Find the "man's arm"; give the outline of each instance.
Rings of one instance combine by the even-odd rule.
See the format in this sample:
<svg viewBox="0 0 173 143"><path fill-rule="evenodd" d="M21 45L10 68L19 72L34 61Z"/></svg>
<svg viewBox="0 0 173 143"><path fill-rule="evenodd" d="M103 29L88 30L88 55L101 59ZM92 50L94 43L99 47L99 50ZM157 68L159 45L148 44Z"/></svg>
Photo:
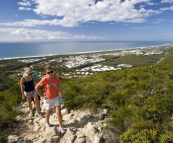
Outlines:
<svg viewBox="0 0 173 143"><path fill-rule="evenodd" d="M59 84L58 89L61 94L61 96L65 96L63 90L61 86L61 84Z"/></svg>
<svg viewBox="0 0 173 143"><path fill-rule="evenodd" d="M41 87L38 83L35 87L35 89L41 98L45 98L47 96L43 95L43 94L40 90Z"/></svg>

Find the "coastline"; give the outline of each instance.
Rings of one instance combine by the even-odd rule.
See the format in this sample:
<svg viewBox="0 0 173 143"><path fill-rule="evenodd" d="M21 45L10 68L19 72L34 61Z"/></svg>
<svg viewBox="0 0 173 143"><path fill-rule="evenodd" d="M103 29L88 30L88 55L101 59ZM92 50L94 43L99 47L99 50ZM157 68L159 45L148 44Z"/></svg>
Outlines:
<svg viewBox="0 0 173 143"><path fill-rule="evenodd" d="M86 54L95 53L99 53L114 52L126 50L142 49L153 48L160 48L165 46L169 46L173 45L173 43L168 43L170 44L157 45L151 46L141 47L125 48L121 49L123 48L118 49L114 50L116 49L110 50L104 50L94 51L82 52L72 53L56 54L39 55L33 56L28 56L16 57L12 57L0 58L0 60L6 60L19 59L34 58L38 58L49 57L53 56L68 55L75 55Z"/></svg>

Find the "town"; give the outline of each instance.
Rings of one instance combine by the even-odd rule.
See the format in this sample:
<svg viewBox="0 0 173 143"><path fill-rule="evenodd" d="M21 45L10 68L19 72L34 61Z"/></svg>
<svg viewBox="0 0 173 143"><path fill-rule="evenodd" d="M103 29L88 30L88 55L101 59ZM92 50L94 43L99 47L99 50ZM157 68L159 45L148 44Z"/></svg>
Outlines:
<svg viewBox="0 0 173 143"><path fill-rule="evenodd" d="M109 66L101 64L105 61L105 59L101 57L106 56L113 56L118 57L130 55L155 55L162 54L163 52L160 47L153 47L151 48L147 48L131 49L118 51L100 52L96 53L92 53L76 55L68 55L63 58L64 57L60 57L49 60L46 61L46 57L31 58L23 59L19 59L19 61L27 63L33 63L33 62L45 60L44 62L40 62L37 66L44 66L53 63L53 62L56 63L62 67L64 66L65 67L69 69L76 69L69 72L67 72L59 73L65 78L74 78L87 76L95 74L98 72L109 71L116 70L120 70L126 68L130 68L134 66L131 64L124 63L118 64L115 66ZM41 77L42 76L42 72L39 72L39 76ZM17 75L19 76L23 73L19 73Z"/></svg>

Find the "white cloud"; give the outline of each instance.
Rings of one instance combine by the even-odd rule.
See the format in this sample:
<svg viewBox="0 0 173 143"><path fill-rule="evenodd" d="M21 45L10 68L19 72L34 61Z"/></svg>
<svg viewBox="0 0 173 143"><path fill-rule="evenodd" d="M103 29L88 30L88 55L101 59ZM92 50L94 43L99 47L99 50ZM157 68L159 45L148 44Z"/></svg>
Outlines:
<svg viewBox="0 0 173 143"><path fill-rule="evenodd" d="M19 7L19 10L33 10L31 8L21 7Z"/></svg>
<svg viewBox="0 0 173 143"><path fill-rule="evenodd" d="M173 0L161 0L161 3L172 3L173 1Z"/></svg>
<svg viewBox="0 0 173 143"><path fill-rule="evenodd" d="M134 29L148 29L159 28L157 27L152 27L144 26L142 27L131 27Z"/></svg>
<svg viewBox="0 0 173 143"><path fill-rule="evenodd" d="M19 5L24 6L31 6L31 3L29 1L25 0L22 1L24 2L18 2Z"/></svg>
<svg viewBox="0 0 173 143"><path fill-rule="evenodd" d="M157 21L162 22L166 21L164 20L166 19L157 19Z"/></svg>
<svg viewBox="0 0 173 143"><path fill-rule="evenodd" d="M172 10L173 10L173 6L169 6L171 7L160 8L161 11Z"/></svg>
<svg viewBox="0 0 173 143"><path fill-rule="evenodd" d="M103 39L103 37L100 37L92 35L86 36L88 35L71 35L68 33L59 31L53 32L55 31L36 30L27 29L23 28L18 29L14 28L0 28L0 41L13 41L34 40L96 40Z"/></svg>
<svg viewBox="0 0 173 143"><path fill-rule="evenodd" d="M160 11L150 9L138 8L135 7L136 4L141 4L142 6L145 2L146 4L150 2L150 0L126 0L122 3L121 0L105 0L99 1L95 4L95 0L78 0L76 3L76 0L65 1L59 0L32 0L32 2L36 5L35 8L29 8L21 7L18 9L23 10L30 10L32 9L36 14L42 16L40 17L49 16L53 16L58 17L53 20L41 20L27 19L22 21L6 23L0 23L0 25L17 26L27 26L48 25L58 25L66 27L70 27L79 26L80 24L81 23L97 21L104 22L121 22L140 23L146 21L146 18L152 15L154 15L160 13ZM23 3L27 3L29 1L23 1ZM22 5L22 2L19 4Z"/></svg>
<svg viewBox="0 0 173 143"><path fill-rule="evenodd" d="M152 5L150 6L155 5L157 4L152 2L147 2L147 5Z"/></svg>

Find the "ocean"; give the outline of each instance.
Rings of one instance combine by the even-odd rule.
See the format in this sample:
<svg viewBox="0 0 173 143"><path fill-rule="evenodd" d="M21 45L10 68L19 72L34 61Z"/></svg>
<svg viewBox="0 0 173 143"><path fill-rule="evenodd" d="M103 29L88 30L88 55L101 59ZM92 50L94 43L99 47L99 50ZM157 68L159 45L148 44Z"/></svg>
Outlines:
<svg viewBox="0 0 173 143"><path fill-rule="evenodd" d="M54 55L70 54L83 53L87 53L99 51L100 51L121 50L137 48L146 48L152 46L158 46L172 44L173 42L165 41L120 41L122 42L114 41L66 41L57 42L0 42L0 59L9 59L13 58L30 57L36 57Z"/></svg>

